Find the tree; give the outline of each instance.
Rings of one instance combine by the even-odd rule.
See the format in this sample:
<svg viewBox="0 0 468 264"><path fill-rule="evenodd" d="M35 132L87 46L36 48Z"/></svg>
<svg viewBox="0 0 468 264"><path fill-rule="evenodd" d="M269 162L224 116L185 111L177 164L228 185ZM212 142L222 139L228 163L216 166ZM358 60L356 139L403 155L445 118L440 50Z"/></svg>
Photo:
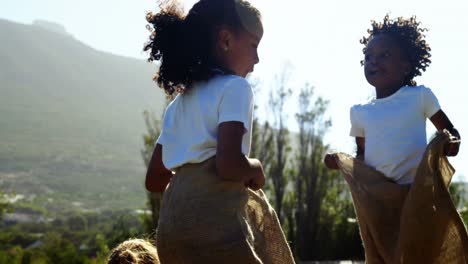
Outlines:
<svg viewBox="0 0 468 264"><path fill-rule="evenodd" d="M71 216L67 218L67 222L69 230L74 231L87 231L88 229L88 225L87 220L84 215L83 215L79 212L73 212Z"/></svg>
<svg viewBox="0 0 468 264"><path fill-rule="evenodd" d="M101 260L103 264L109 253L109 248L106 242L106 240L103 234L99 233L95 236L96 251L95 249L96 255L96 260Z"/></svg>
<svg viewBox="0 0 468 264"><path fill-rule="evenodd" d="M155 147L157 138L161 131L161 121L159 121L147 111L143 113L147 129L147 133L143 135L144 148L141 151L142 158L147 168L151 158ZM148 206L151 212L150 217L144 218L145 227L149 233L153 232L157 227L159 216L159 212L161 205L162 195L161 193L157 193L147 192L148 202Z"/></svg>
<svg viewBox="0 0 468 264"><path fill-rule="evenodd" d="M465 195L466 197L465 184L462 182L452 182L449 187L449 191L451 195L451 198L454 204L457 209L463 208L463 207L465 203Z"/></svg>
<svg viewBox="0 0 468 264"><path fill-rule="evenodd" d="M467 191L468 185L466 182L452 182L450 186L449 187L449 191L451 195L452 200L454 204L461 216L464 222L465 226L467 226L468 224L468 198L467 200L468 195Z"/></svg>
<svg viewBox="0 0 468 264"><path fill-rule="evenodd" d="M5 195L1 190L0 192L0 221L2 218L3 214L4 214L8 211L9 207L9 205L8 201L5 196Z"/></svg>
<svg viewBox="0 0 468 264"><path fill-rule="evenodd" d="M85 256L80 256L76 248L71 241L65 238L62 234L55 232L50 232L45 235L44 239L44 243L41 247L41 250L46 254L48 259L50 263L71 263L69 264L78 263L82 263Z"/></svg>
<svg viewBox="0 0 468 264"><path fill-rule="evenodd" d="M19 246L13 246L5 252L0 253L0 263L11 264L21 264L23 258L24 252L24 250Z"/></svg>
<svg viewBox="0 0 468 264"><path fill-rule="evenodd" d="M323 143L323 135L326 130L332 123L328 120L324 120L324 115L328 102L319 97L316 100L313 105L311 102L314 90L310 85L306 84L300 91L298 103L299 111L296 115L296 119L299 128L298 139L299 144L297 149L296 160L298 170L295 179L295 190L297 198L296 225L296 253L303 259L308 259L310 253L315 243L314 242L318 231L321 204L325 195L327 184L329 180L327 173L321 167L321 158L326 149Z"/></svg>
<svg viewBox="0 0 468 264"><path fill-rule="evenodd" d="M346 185L343 179L339 177L337 172L326 169L322 162L323 157L328 149L323 140L324 135L331 125L331 121L325 117L329 102L320 97L316 97L315 101L312 101L314 97L314 88L306 83L300 91L298 102L298 111L296 118L299 130L297 137L298 145L296 149L295 162L294 189L296 205L294 218L295 222L295 227L289 229L296 233L290 237L296 238L293 245L296 255L303 260L329 259L334 257L343 245L342 241L352 241L348 244L360 246L358 229L356 225L348 221L354 214L350 198L346 191ZM343 251L344 257L353 252Z"/></svg>
<svg viewBox="0 0 468 264"><path fill-rule="evenodd" d="M289 132L286 126L287 115L284 108L288 100L292 94L292 90L286 87L289 80L289 72L286 66L280 75L276 75L276 84L271 91L268 104L270 108L270 112L273 116L273 125L272 134L274 149L274 157L272 160L270 167L267 171L272 183L274 195L274 206L281 224L283 222L283 199L288 181L288 180L285 174L289 150L288 145L288 136Z"/></svg>
<svg viewBox="0 0 468 264"><path fill-rule="evenodd" d="M262 164L264 171L269 171L271 163L274 156L273 147L273 133L272 128L268 121L262 124L259 119L257 113L259 105L255 102L254 109L252 128L252 135L250 157L256 158L260 160ZM249 81L254 91L254 92L258 91L259 83L257 80L253 80L249 79Z"/></svg>

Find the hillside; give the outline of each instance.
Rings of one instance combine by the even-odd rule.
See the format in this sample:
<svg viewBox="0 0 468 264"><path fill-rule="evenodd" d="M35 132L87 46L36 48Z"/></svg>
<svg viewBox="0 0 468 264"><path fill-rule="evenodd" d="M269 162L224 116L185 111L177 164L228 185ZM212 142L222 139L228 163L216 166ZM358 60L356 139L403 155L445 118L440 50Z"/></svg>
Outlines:
<svg viewBox="0 0 468 264"><path fill-rule="evenodd" d="M146 131L142 111L149 110L160 116L164 105L164 95L151 79L157 67L142 60L118 56L93 49L67 33L63 27L42 21L32 25L25 25L0 19L0 33L3 37L0 48L0 189L22 194L28 199L58 209L72 201L86 209L115 206L136 207L145 203L145 193L143 187L144 167L140 154L142 135Z"/></svg>

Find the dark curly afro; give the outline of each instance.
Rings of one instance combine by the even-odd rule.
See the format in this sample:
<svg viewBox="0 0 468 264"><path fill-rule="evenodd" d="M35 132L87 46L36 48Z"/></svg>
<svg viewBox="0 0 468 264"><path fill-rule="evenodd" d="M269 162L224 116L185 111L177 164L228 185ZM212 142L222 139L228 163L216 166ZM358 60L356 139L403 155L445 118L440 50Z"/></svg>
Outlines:
<svg viewBox="0 0 468 264"><path fill-rule="evenodd" d="M373 38L375 36L382 34L392 37L398 44L403 53L407 58L411 65L411 71L407 76L404 83L411 86L417 85L413 78L422 74L421 71L425 71L431 62L430 58L431 54L430 53L431 49L424 39L425 35L423 33L428 29L420 27L420 22L416 21L416 15L409 18L398 17L397 19L390 19L388 13L384 18L383 22L378 22L371 20L372 28L366 31L370 34L366 37L365 35L359 42L364 45L363 52L365 52L367 45ZM361 61L361 65L363 65L365 61Z"/></svg>

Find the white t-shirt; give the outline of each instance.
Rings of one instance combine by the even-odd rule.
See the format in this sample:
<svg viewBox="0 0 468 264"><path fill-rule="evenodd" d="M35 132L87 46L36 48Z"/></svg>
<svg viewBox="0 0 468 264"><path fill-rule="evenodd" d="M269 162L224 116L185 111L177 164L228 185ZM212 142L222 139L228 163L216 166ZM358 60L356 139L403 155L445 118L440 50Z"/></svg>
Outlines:
<svg viewBox="0 0 468 264"><path fill-rule="evenodd" d="M183 94L179 94L168 106L165 113L161 133L156 143L163 145L162 158L165 168L172 169L188 163L200 163L216 155L219 123L230 121L238 121L243 123L245 130L242 142L242 153L248 155L250 150L253 107L253 92L251 86L244 78L234 75L218 75L205 82L197 83L189 90Z"/></svg>
<svg viewBox="0 0 468 264"><path fill-rule="evenodd" d="M423 86L409 87L411 86L404 86L390 96L385 98L371 100L369 103L355 105L351 108L350 113L351 124L350 137L365 137L365 163L384 173L388 177L400 184L405 184L412 183L416 174L416 171L427 145L426 132L426 119L432 117L440 108L439 104L437 99L430 89Z"/></svg>

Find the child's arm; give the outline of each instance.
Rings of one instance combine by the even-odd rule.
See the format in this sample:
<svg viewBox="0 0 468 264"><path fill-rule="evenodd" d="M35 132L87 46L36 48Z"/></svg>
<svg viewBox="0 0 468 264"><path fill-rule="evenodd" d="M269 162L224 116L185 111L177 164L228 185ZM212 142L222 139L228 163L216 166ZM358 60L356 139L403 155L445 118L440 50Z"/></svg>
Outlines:
<svg viewBox="0 0 468 264"><path fill-rule="evenodd" d="M164 191L172 176L172 172L165 167L162 161L162 145L156 144L154 151L149 164L146 176L145 185L147 190L151 192L162 192Z"/></svg>
<svg viewBox="0 0 468 264"><path fill-rule="evenodd" d="M328 169L335 169L333 170L339 169L338 165L337 164L335 154L326 154L324 158L324 163Z"/></svg>
<svg viewBox="0 0 468 264"><path fill-rule="evenodd" d="M365 138L363 137L357 137L355 138L357 150L356 151L356 158L362 160L364 160L365 154Z"/></svg>
<svg viewBox="0 0 468 264"><path fill-rule="evenodd" d="M461 138L459 133L454 127L450 120L442 110L440 110L434 114L430 119L431 121L439 132L444 131L442 130L446 129L451 133L453 137L455 137L456 141L450 142L445 146L445 154L448 156L455 156L457 155L459 151L460 141L459 141Z"/></svg>
<svg viewBox="0 0 468 264"><path fill-rule="evenodd" d="M218 129L218 141L216 159L216 165L217 175L224 180L238 181L242 181L246 187L249 187L254 190L257 190L263 187L265 183L265 178L262 165L259 160L247 158L242 152L242 139L245 132L244 126L242 122L232 121L220 123Z"/></svg>

